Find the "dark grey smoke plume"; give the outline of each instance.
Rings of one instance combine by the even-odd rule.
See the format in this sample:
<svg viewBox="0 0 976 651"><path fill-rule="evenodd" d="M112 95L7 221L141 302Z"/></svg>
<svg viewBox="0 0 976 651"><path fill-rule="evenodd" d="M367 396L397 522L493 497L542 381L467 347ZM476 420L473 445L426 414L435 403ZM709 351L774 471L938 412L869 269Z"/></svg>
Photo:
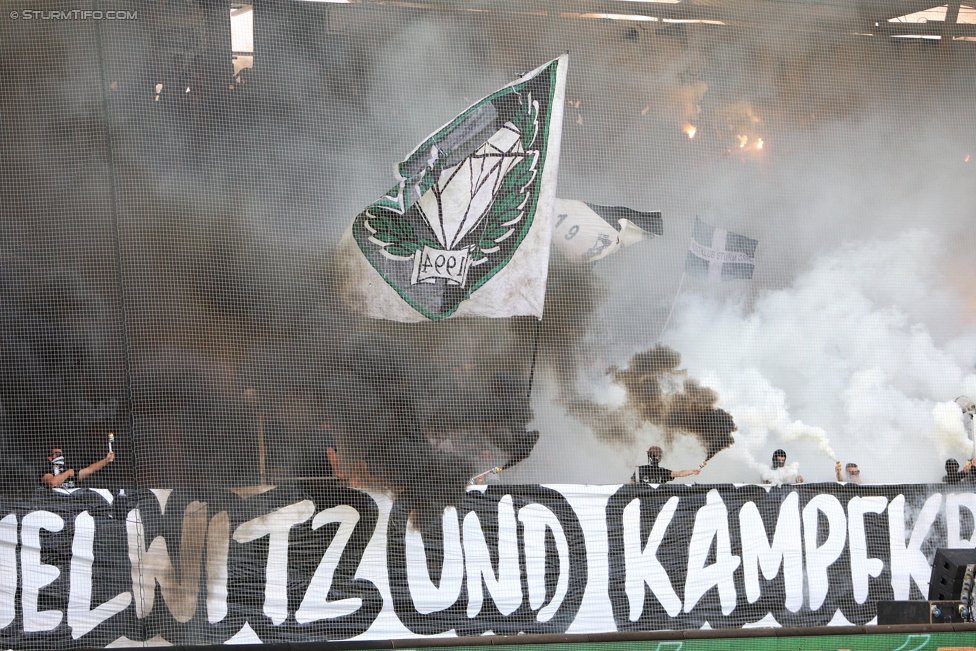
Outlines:
<svg viewBox="0 0 976 651"><path fill-rule="evenodd" d="M442 506L459 498L467 479L472 473L471 466L461 454L436 449L425 434L432 427L444 427L446 423L427 423L419 406L425 399L436 400L437 395L424 395L424 385L436 381L436 369L424 367L419 357L392 340L373 339L364 341L338 358L331 381L329 411L336 423L337 447L341 457L347 462L365 461L366 473L381 480L386 486L403 492L417 507Z"/></svg>
<svg viewBox="0 0 976 651"><path fill-rule="evenodd" d="M160 346L149 350L133 363L133 384L140 399L135 402L134 431L135 476L139 485L152 487L193 486L235 486L259 484L256 428L253 416L229 369L190 351Z"/></svg>
<svg viewBox="0 0 976 651"><path fill-rule="evenodd" d="M265 441L267 481L330 475L325 449L337 446L390 487L415 491L429 473L449 493L464 477L521 456L532 438L528 390L537 327L533 319L473 320L413 326L363 321L337 305L329 252L355 213L391 187L390 165L472 102L568 48L571 52L558 196L665 212L665 238L618 253L599 268L571 267L554 256L538 346L536 388L556 377L556 403L607 441L627 441L648 421L668 432L692 431L712 455L730 429L707 388L646 369L641 355L614 378L631 393L624 409L600 405L579 388L600 359L619 362L656 340L674 298L693 216L760 239L763 256L749 292L787 288L811 260L851 238L867 240L925 221L949 245L947 274L974 310L972 224L973 111L971 42L956 42L951 57L929 41L868 37L813 17L807 4L785 3L774 12L744 9L742 26L651 24L498 11L470 12L448 2L433 10L387 4L261 3L255 10L256 63L245 82L231 81L227 12L218 4L142 3L139 21L72 22L0 20L0 245L2 249L2 422L6 460L29 463L53 440L96 458L104 454L103 431L114 427L119 459L101 478L166 487L211 480L245 485L259 481L259 440ZM846 384L812 381L778 354L763 372L773 387L789 387L793 405L830 405L829 414L848 413L826 393ZM728 351L727 334L679 336L680 302L671 339L691 368L705 370ZM930 318L920 299L911 308L945 340L969 317ZM802 349L794 328L783 326L785 348ZM566 477L567 467L551 463L544 478ZM810 398L796 400L793 383L811 388ZM693 141L681 130L685 121L699 129ZM741 364L729 362L728 378L740 378ZM838 350L833 342L815 353L822 359ZM810 406L807 421L825 419ZM573 440L559 447L577 456Z"/></svg>
<svg viewBox="0 0 976 651"><path fill-rule="evenodd" d="M661 427L669 444L679 431L694 435L707 453L706 460L734 443L731 433L737 429L730 414L715 407L719 395L713 390L699 384L696 380L683 377L679 368L681 360L680 354L665 346L659 344L649 350L635 355L624 370L613 368L609 374L627 389L627 404L645 421Z"/></svg>
<svg viewBox="0 0 976 651"><path fill-rule="evenodd" d="M336 448L342 475L361 464L371 483L407 493L421 506L449 502L459 495L471 476L490 467L518 461L530 452L533 434L525 429L532 418L528 395L529 360L535 329L532 319L468 319L438 323L404 324L366 319L345 310L332 290L335 265L327 262L315 272L325 279L313 312L304 316L299 324L277 341L252 350L242 365L237 383L262 421L269 452L277 451L274 465L282 476L314 476L329 472L326 448Z"/></svg>
<svg viewBox="0 0 976 651"><path fill-rule="evenodd" d="M31 263L46 269L58 257L87 270L107 302L109 326L84 326L115 334L109 354L95 345L85 358L109 364L112 371L79 381L70 363L50 382L17 378L9 383L28 397L4 399L5 422L33 445L61 429L83 430L88 426L64 417L64 404L121 405L115 416L118 449L135 452L124 463L143 485L165 486L217 481L240 484L329 475L325 449L336 445L350 461L365 461L370 475L397 489L415 492L431 480L450 495L471 473L523 459L535 442L528 396L537 325L530 319L491 322L479 320L410 326L364 321L344 312L334 299L328 244L362 204L388 188L389 163L466 104L565 48L552 34L549 43L529 39L519 58L493 47L483 21L466 16L410 18L302 5L262 5L255 36L264 57L248 81L228 90L219 49L226 29L216 11L161 4L145 8L146 21L101 29L100 51L91 31L27 31L5 21L3 85L11 90L7 104L6 151L3 201L24 213L24 238L50 246ZM538 366L556 368L573 414L587 410L572 395L589 320L600 303L591 272L554 261L538 349ZM407 110L387 92L391 79L404 86L404 49L428 48L433 42L445 51L425 53L424 62L405 85L428 88L424 110ZM54 321L73 318L69 297L52 297L47 314ZM62 356L74 348L60 336L48 338L39 355ZM27 427L22 403L53 405ZM20 306L38 288L36 273L12 301ZM29 326L4 326L9 339L20 340ZM36 65L61 51L64 67ZM265 475L260 477L259 442L266 448ZM132 359L123 358L122 320ZM309 43L309 33L330 35ZM582 151L578 135L567 141ZM607 438L628 436L625 428Z"/></svg>
<svg viewBox="0 0 976 651"><path fill-rule="evenodd" d="M30 490L37 486L40 475L35 475L51 447L62 446L71 465L82 468L107 453L107 432L124 426L118 407L123 400L118 343L111 335L116 332L109 306L75 274L9 255L0 262L0 454L3 458L0 485L4 491ZM119 463L112 477L107 470L99 479L104 482L132 475Z"/></svg>
<svg viewBox="0 0 976 651"><path fill-rule="evenodd" d="M607 376L627 390L626 405L622 408L608 407L579 391L580 371L587 366L588 359L601 353L587 339L607 288L596 275L593 266L573 264L554 254L551 263L542 333L542 363L550 367L557 382L559 400L573 416L590 427L598 438L609 443L631 443L635 438L637 430L649 423L662 429L667 443L673 443L675 435L681 432L695 436L710 458L733 443L731 434L736 428L730 414L715 407L718 400L716 392L687 377L679 368L682 357L678 352L659 344L632 357L623 370L615 367L608 369Z"/></svg>
<svg viewBox="0 0 976 651"><path fill-rule="evenodd" d="M512 337L508 327L479 321L462 324L425 324L411 325L366 321L347 314L350 331L330 337L297 337L257 352L245 365L238 385L247 385L263 421L267 439L273 424L279 433L271 444L277 449L290 450L290 474L318 475L327 464L326 448L334 447L341 475L352 475L358 465L370 484L402 492L424 514L437 512L437 508L458 499L471 476L488 467L518 459L532 414L528 406L527 368L514 364L522 338ZM475 344L508 334L502 341L482 347Z"/></svg>

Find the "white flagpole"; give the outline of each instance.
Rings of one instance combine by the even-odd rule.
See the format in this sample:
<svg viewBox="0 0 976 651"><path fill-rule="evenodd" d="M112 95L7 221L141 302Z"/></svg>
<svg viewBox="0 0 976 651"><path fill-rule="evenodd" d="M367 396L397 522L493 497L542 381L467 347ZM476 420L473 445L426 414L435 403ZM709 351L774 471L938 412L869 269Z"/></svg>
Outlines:
<svg viewBox="0 0 976 651"><path fill-rule="evenodd" d="M657 340L658 343L665 333L670 321L677 300L679 296L682 289L684 278L685 280L686 271L683 271L676 294L675 298L672 303L668 316Z"/></svg>

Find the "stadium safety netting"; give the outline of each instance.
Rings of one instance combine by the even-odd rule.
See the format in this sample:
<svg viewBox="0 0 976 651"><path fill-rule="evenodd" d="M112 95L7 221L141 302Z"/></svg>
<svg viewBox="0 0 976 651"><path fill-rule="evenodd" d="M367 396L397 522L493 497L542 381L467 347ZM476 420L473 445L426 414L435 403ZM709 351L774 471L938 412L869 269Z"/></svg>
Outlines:
<svg viewBox="0 0 976 651"><path fill-rule="evenodd" d="M942 547L976 548L973 421L976 369L976 3L915 0L427 0L10 2L0 15L0 644L15 649L200 644L875 623L877 600L927 598L932 557Z"/></svg>

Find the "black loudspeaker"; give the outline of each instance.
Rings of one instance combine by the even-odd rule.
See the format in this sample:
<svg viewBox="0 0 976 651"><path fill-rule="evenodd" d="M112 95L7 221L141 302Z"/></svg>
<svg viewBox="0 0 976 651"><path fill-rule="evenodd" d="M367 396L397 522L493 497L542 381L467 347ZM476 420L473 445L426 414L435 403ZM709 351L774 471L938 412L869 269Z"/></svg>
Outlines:
<svg viewBox="0 0 976 651"><path fill-rule="evenodd" d="M928 601L955 600L960 600L967 565L976 565L976 549L938 549L934 560L930 577Z"/></svg>
<svg viewBox="0 0 976 651"><path fill-rule="evenodd" d="M926 601L878 601L876 605L878 625L907 624L931 624L930 604Z"/></svg>
<svg viewBox="0 0 976 651"><path fill-rule="evenodd" d="M876 605L877 609L877 624L882 625L959 623L968 622L968 609L962 601L951 600L945 601L878 601Z"/></svg>

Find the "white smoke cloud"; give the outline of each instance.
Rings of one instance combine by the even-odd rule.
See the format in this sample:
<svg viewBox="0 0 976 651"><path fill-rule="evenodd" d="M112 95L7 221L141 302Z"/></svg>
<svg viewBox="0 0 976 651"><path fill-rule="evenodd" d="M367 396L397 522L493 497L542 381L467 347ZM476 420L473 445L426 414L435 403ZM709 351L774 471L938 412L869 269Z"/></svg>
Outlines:
<svg viewBox="0 0 976 651"><path fill-rule="evenodd" d="M780 469L773 469L769 463L761 463L756 459L770 456L774 449L803 442L808 449L829 460L837 459L825 430L791 418L785 392L775 387L755 368L745 368L735 383L727 384L713 371L703 374L703 383L719 391L722 406L738 405L731 412L738 427L735 445L723 453L709 469L707 476L713 481L719 480L741 482L755 481L757 477L777 484L789 482L798 474L802 476L798 462L792 461ZM746 465L754 474L741 472L741 464Z"/></svg>
<svg viewBox="0 0 976 651"><path fill-rule="evenodd" d="M956 455L970 458L974 457L973 442L967 435L963 420L963 412L955 402L939 402L932 409L932 418L934 422L934 427L929 434L941 455Z"/></svg>
<svg viewBox="0 0 976 651"><path fill-rule="evenodd" d="M959 317L964 299L946 288L938 269L943 249L939 237L929 230L911 229L889 238L841 244L835 251L816 258L791 286L760 292L751 305L740 297L690 288L679 297L672 324L662 341L682 353L682 366L721 396L718 406L731 412L738 426L735 445L717 455L699 475L679 482L788 482L798 473L807 481L834 481L834 461L857 462L867 483L939 482L948 456L962 461L972 455L972 443L964 429L961 409L952 401L961 394L976 395L976 325ZM507 481L625 482L648 445L663 443L659 430L646 425L631 445L605 445L549 401L554 390L545 376L540 377L534 402L543 436L532 459ZM680 437L672 449L666 449L663 465L676 469L697 466L705 453L692 437ZM787 468L772 470L768 460L776 447L788 450ZM622 398L606 387L587 390L606 404Z"/></svg>
<svg viewBox="0 0 976 651"><path fill-rule="evenodd" d="M958 309L959 300L941 286L937 265L942 247L938 237L927 229L903 231L893 239L844 244L832 253L820 257L790 287L761 294L750 311L743 302L689 293L680 299L675 328L667 333L664 342L682 352L688 370L721 393L720 406L731 412L740 428L736 445L709 465L711 480L749 480L736 463L783 446L792 460L801 460L806 481L833 479L833 457L860 465L865 482L938 482L946 456L968 457L961 410L951 400L974 385L973 363L976 358L976 327L970 324L944 343L935 340L928 324ZM919 306L928 304L931 311L923 321Z"/></svg>
<svg viewBox="0 0 976 651"><path fill-rule="evenodd" d="M765 465L754 462L749 464L751 469L755 470L759 475L763 482L778 485L793 483L801 476L798 462L789 463L782 467L778 468L767 467Z"/></svg>

